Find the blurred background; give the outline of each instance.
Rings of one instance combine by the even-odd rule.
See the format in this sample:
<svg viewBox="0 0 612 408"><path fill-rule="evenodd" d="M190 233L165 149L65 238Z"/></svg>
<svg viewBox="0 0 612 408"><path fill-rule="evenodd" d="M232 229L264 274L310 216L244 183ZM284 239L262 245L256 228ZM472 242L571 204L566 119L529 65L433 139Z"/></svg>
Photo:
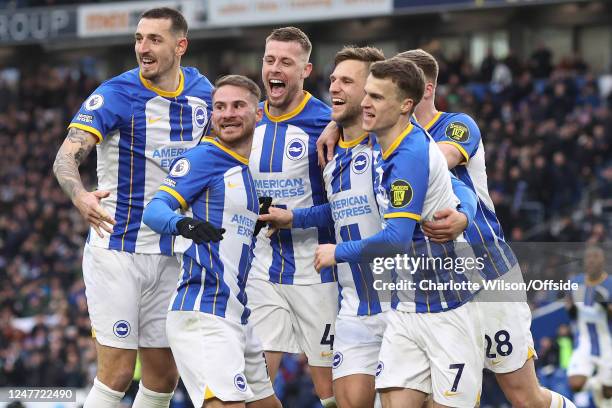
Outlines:
<svg viewBox="0 0 612 408"><path fill-rule="evenodd" d="M314 47L311 59L315 69L304 88L325 101L334 54L345 44L377 46L390 56L400 51L420 47L436 55L440 65L437 107L443 111L466 111L479 122L485 147L490 191L508 240L515 242L610 242L612 221L612 3L608 1L497 0L193 0L102 2L67 0L0 0L0 386L68 386L83 389L78 398L83 398L95 374L95 355L81 272L81 254L87 227L51 174L54 156L66 133L67 124L85 98L101 81L136 66L132 35L143 10L162 5L181 9L190 23L190 44L182 65L196 66L212 80L227 73L244 74L258 81L265 38L273 27L296 25L309 35ZM565 372L572 349L572 327L559 299L563 293L530 298L534 313L533 331L540 359L536 363L541 383L569 396ZM312 388L303 356L286 356L275 386L286 408L311 408L320 406ZM484 378L482 406L508 406L491 375ZM80 169L87 187L95 188L95 157L90 157ZM190 407L186 393L180 387L173 400L173 407ZM578 407L593 406L588 393L574 396ZM135 386L124 400L128 407L135 393ZM576 262L575 273L581 272L581 262ZM137 368L134 384L140 379Z"/></svg>

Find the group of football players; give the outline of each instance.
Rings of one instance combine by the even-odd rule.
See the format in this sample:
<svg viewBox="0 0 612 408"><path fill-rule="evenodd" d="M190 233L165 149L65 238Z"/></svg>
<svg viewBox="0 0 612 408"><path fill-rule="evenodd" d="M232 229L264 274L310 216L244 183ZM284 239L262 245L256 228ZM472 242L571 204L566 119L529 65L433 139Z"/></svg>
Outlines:
<svg viewBox="0 0 612 408"><path fill-rule="evenodd" d="M102 83L81 106L58 153L54 167L58 181L91 227L83 255L83 276L98 355L98 371L84 408L116 408L129 385L138 353L142 364L142 379L133 406L167 408L180 375L195 407L281 407L272 387L284 353L306 353L315 391L324 407L373 407L378 393L383 407L419 407L424 405L474 408L479 402L483 367L493 371L504 393L515 407L573 407L567 398L539 386L535 373L530 309L524 300L487 301L476 291L455 288L429 289L419 284L427 280L437 283L520 277L518 262L504 238L487 189L484 148L478 126L467 114L439 112L434 105L438 68L435 58L423 50L410 50L389 58L373 47L345 47L337 53L330 81L331 108L302 88L312 69L310 40L298 27L274 29L266 39L262 65L265 102L257 85L245 76L230 75L219 78L214 85L194 68L181 67L180 61L187 49L187 23L178 10L157 7L142 14L134 37L138 67ZM448 267L388 270L376 277L371 269L373 259L400 255L454 258L468 253L483 260L482 269L462 274ZM96 146L98 187L93 193L84 188L77 168ZM416 289L384 293L374 290L373 279L410 280Z"/></svg>

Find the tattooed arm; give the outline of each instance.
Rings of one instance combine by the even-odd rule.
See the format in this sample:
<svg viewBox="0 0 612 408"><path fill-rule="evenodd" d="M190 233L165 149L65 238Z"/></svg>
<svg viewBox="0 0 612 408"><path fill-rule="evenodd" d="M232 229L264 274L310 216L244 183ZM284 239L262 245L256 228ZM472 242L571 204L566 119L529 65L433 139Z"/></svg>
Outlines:
<svg viewBox="0 0 612 408"><path fill-rule="evenodd" d="M86 131L75 128L70 128L67 136L57 154L53 167L54 174L63 190L70 198L81 214L95 230L100 237L103 237L102 229L112 234L112 227L115 223L114 219L99 205L99 201L111 193L107 191L99 191L90 192L86 191L82 183L78 168L81 163L89 154L95 145L97 140L96 136Z"/></svg>

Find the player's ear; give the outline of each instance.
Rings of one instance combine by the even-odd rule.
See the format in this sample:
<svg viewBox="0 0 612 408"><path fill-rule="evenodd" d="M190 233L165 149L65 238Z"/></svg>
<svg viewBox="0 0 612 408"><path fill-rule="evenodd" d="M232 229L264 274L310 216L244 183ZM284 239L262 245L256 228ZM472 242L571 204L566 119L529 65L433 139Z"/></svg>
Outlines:
<svg viewBox="0 0 612 408"><path fill-rule="evenodd" d="M433 97L435 92L435 85L431 82L426 82L423 99L429 99Z"/></svg>
<svg viewBox="0 0 612 408"><path fill-rule="evenodd" d="M179 38L176 47L175 52L177 56L181 56L185 54L188 46L188 41L186 37L181 37L183 38Z"/></svg>
<svg viewBox="0 0 612 408"><path fill-rule="evenodd" d="M409 98L404 98L401 104L400 105L400 109L402 114L409 114L413 109L414 103L413 99Z"/></svg>
<svg viewBox="0 0 612 408"><path fill-rule="evenodd" d="M302 79L308 78L310 75L312 71L313 67L312 63L308 62L305 66L302 75Z"/></svg>

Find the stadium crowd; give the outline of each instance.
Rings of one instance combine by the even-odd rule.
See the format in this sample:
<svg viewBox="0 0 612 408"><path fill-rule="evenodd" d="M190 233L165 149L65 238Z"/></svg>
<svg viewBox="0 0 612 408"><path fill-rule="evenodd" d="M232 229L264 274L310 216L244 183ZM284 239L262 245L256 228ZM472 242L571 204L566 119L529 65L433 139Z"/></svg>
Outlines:
<svg viewBox="0 0 612 408"><path fill-rule="evenodd" d="M66 133L66 126L81 102L97 85L97 79L74 68L42 66L34 70L6 69L0 73L0 302L0 385L59 386L83 387L92 381L95 370L95 354L81 273L81 253L87 226L56 183L51 171L55 153ZM450 59L438 54L440 69L437 107L444 111L464 111L475 117L482 131L487 157L490 192L508 239L514 241L531 240L564 242L577 241L601 242L611 239L607 221L590 206L595 198L611 198L612 174L612 95L600 97L597 79L579 57L565 58L554 65L551 51L542 46L525 62L511 55L501 61L487 55L480 67L472 67L464 53ZM310 408L319 403L305 374L308 368L300 358L286 357L276 384L285 406ZM327 76L323 68L304 86L317 96L326 98ZM87 160L81 170L86 186L95 186L95 160ZM586 200L581 222L575 222L575 209ZM541 229L535 228L554 217L559 221ZM547 365L559 366L559 361L546 357Z"/></svg>

